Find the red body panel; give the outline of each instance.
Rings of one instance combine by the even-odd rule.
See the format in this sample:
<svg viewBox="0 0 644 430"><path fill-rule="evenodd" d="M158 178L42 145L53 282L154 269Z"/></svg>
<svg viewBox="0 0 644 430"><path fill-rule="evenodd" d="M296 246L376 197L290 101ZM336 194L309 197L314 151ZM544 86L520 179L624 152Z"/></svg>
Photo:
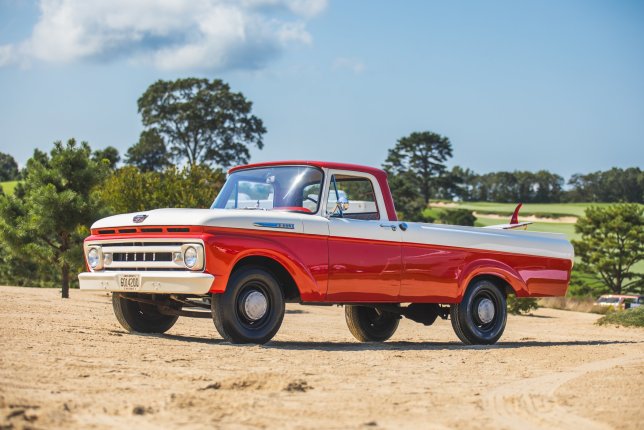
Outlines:
<svg viewBox="0 0 644 430"><path fill-rule="evenodd" d="M400 288L402 271L401 256L401 244L396 242L369 241L336 237L329 238L329 286L326 300L332 302L397 302Z"/></svg>
<svg viewBox="0 0 644 430"><path fill-rule="evenodd" d="M513 289L518 297L537 296L560 296L565 295L569 280L569 275L572 264L570 260L462 248L413 244L405 244L403 250L404 274L399 298L400 302L421 302L454 303L460 302L467 286L473 277L483 275L490 275L499 277L507 282Z"/></svg>
<svg viewBox="0 0 644 430"><path fill-rule="evenodd" d="M225 291L229 276L235 265L245 257L260 256L271 258L283 266L294 279L303 302L415 302L454 303L460 301L467 285L474 276L491 275L500 277L510 284L519 297L564 295L568 284L571 260L451 247L342 238L281 232L207 227L190 227L188 232L167 233L168 227L144 227L148 229L162 228L163 233L144 233L140 227L127 234L119 233L120 228L93 230L87 241L107 241L114 239L140 240L154 238L189 238L202 239L205 245L206 265L205 271L216 276L210 291L217 294ZM100 233L111 229L114 233Z"/></svg>

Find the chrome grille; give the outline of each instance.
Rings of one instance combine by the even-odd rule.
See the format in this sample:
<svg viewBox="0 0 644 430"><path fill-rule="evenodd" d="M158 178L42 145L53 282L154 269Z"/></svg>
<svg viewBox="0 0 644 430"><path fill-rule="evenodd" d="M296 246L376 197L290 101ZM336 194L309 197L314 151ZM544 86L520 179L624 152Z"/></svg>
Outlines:
<svg viewBox="0 0 644 430"><path fill-rule="evenodd" d="M180 270L184 271L189 270L184 264L183 257L185 249L191 246L197 249L201 265L193 270L202 270L204 263L203 242L193 240L166 242L150 240L146 241L113 241L85 243L86 253L89 248L96 247L100 250L100 257L102 264L97 270L139 271L158 270Z"/></svg>

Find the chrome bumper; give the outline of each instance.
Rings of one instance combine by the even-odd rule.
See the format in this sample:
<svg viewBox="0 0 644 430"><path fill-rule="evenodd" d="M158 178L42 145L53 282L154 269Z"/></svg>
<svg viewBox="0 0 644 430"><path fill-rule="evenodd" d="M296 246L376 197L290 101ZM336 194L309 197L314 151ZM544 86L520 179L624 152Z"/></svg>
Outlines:
<svg viewBox="0 0 644 430"><path fill-rule="evenodd" d="M200 295L208 293L214 280L214 276L206 273L170 271L145 271L141 272L127 271L110 271L108 272L85 272L78 275L81 290L92 290L124 292L170 294L191 294ZM140 276L140 281L136 287L131 283L121 282L121 275L131 276L136 275Z"/></svg>

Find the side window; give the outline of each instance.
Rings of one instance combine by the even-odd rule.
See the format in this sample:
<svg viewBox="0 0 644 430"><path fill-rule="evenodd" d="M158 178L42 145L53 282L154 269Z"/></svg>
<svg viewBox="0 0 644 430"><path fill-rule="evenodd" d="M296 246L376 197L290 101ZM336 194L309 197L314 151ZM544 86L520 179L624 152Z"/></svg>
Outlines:
<svg viewBox="0 0 644 430"><path fill-rule="evenodd" d="M330 213L334 211L337 205L337 199L347 198L349 205L348 209L344 210L342 216L345 218L367 220L376 220L380 219L374 189L371 181L368 178L345 175L334 175L331 179L331 183L327 205L327 211Z"/></svg>
<svg viewBox="0 0 644 430"><path fill-rule="evenodd" d="M273 203L274 197L274 190L272 184L260 183L241 180L236 183L236 185L227 202L226 208L253 208L272 209L274 205Z"/></svg>

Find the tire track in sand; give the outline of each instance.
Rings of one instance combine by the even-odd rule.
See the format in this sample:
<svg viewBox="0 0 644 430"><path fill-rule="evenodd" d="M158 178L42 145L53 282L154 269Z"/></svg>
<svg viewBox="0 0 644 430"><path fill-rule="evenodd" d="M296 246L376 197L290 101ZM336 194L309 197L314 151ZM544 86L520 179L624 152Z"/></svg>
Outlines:
<svg viewBox="0 0 644 430"><path fill-rule="evenodd" d="M542 376L515 381L501 386L493 390L484 397L484 405L485 409L501 428L527 430L539 430L557 428L571 428L589 430L603 430L612 429L610 425L602 423L577 415L564 407L557 404L554 395L555 391L567 382L590 373L644 361L640 356L625 356L606 360L602 360L584 364L571 370L554 372Z"/></svg>

